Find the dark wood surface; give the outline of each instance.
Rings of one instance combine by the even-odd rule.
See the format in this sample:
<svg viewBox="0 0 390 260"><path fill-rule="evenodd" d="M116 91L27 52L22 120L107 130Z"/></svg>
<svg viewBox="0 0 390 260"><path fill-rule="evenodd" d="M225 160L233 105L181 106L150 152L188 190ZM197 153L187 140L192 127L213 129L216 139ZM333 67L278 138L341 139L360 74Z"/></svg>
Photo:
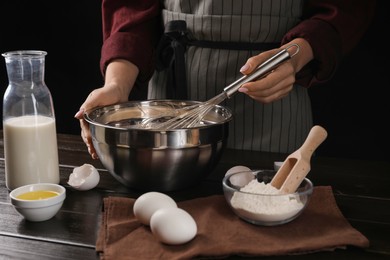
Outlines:
<svg viewBox="0 0 390 260"><path fill-rule="evenodd" d="M143 191L132 190L120 184L107 172L98 160L92 160L79 136L58 134L61 184L67 188L67 197L59 213L51 220L36 223L26 221L15 211L10 203L9 192L5 185L3 144L1 135L0 150L0 259L99 259L95 249L95 244L98 230L101 219L101 210L103 198L107 196L123 196L137 198ZM308 176L316 186L323 185L329 185L333 187L337 203L343 214L353 226L365 235L371 241L368 249L353 248L341 249L330 252L321 252L296 256L272 257L265 257L261 259L390 259L390 161L372 161L319 157L314 156L311 161L312 169ZM278 154L242 151L226 150L219 164L206 180L188 189L167 193L178 201L214 194L222 193L221 179L228 169L236 165L243 165L253 168L273 168L274 161L283 161L286 155ZM67 180L74 167L79 166L87 162L98 168L101 176L101 181L95 189L88 191L76 191L67 186Z"/></svg>

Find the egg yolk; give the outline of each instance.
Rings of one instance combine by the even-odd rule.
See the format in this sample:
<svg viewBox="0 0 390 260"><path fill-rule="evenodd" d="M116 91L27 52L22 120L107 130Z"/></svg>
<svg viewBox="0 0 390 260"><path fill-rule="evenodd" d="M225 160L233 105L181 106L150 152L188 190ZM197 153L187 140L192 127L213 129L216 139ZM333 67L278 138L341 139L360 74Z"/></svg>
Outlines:
<svg viewBox="0 0 390 260"><path fill-rule="evenodd" d="M59 195L59 193L53 191L41 190L39 191L33 191L24 193L16 197L19 199L26 200L40 200L50 198Z"/></svg>

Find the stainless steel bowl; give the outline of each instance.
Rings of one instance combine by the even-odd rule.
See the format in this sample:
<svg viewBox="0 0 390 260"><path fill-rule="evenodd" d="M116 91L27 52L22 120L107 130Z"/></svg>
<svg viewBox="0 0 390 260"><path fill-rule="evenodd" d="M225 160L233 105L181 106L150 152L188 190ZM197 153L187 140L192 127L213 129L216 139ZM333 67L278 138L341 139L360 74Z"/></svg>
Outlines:
<svg viewBox="0 0 390 260"><path fill-rule="evenodd" d="M97 108L86 113L84 117L89 124L94 146L103 165L119 182L131 188L147 191L147 190L168 191L183 189L198 183L208 175L216 166L226 145L228 134L228 124L232 117L232 113L228 108L217 105L205 117L199 126L186 129L176 129L168 131L164 131L149 129L141 129L136 127L142 120L154 116L160 111L179 108L200 103L196 101L153 100L149 101L130 101L125 103Z"/></svg>

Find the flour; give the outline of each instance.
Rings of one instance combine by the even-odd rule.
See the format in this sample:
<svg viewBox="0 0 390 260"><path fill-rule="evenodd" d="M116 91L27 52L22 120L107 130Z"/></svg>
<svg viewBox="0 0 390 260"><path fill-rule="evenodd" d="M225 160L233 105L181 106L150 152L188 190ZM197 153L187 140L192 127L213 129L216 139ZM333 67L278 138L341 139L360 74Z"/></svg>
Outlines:
<svg viewBox="0 0 390 260"><path fill-rule="evenodd" d="M245 193L241 193L235 192L231 199L231 204L234 209L237 210L240 215L249 220L261 221L282 221L287 220L296 215L305 205L300 200L298 194L279 194L279 190L274 187L269 183L259 182L257 180L253 180L239 190ZM255 194L267 194L263 196L259 196Z"/></svg>

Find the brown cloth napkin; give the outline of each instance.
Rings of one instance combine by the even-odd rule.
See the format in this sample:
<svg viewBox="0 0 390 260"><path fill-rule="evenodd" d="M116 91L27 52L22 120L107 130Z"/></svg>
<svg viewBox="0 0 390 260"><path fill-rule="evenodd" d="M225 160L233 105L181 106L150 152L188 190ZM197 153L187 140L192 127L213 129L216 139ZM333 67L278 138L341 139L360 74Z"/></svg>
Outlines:
<svg viewBox="0 0 390 260"><path fill-rule="evenodd" d="M208 258L221 258L234 255L245 256L263 256L297 254L303 254L318 251L331 250L348 246L369 247L369 242L367 238L349 224L338 208L330 186L319 186L314 189L310 202L307 207L299 217L291 222L283 225L269 227L257 226L246 222L238 218L230 208L222 195L216 195L179 202L178 206L191 214L197 223L198 229L196 237L188 243L181 245L166 245L159 242L152 234L150 228L139 223L134 216L133 209L134 199L119 197L108 197L104 199L104 213L95 249L100 253L101 259L171 259Z"/></svg>

